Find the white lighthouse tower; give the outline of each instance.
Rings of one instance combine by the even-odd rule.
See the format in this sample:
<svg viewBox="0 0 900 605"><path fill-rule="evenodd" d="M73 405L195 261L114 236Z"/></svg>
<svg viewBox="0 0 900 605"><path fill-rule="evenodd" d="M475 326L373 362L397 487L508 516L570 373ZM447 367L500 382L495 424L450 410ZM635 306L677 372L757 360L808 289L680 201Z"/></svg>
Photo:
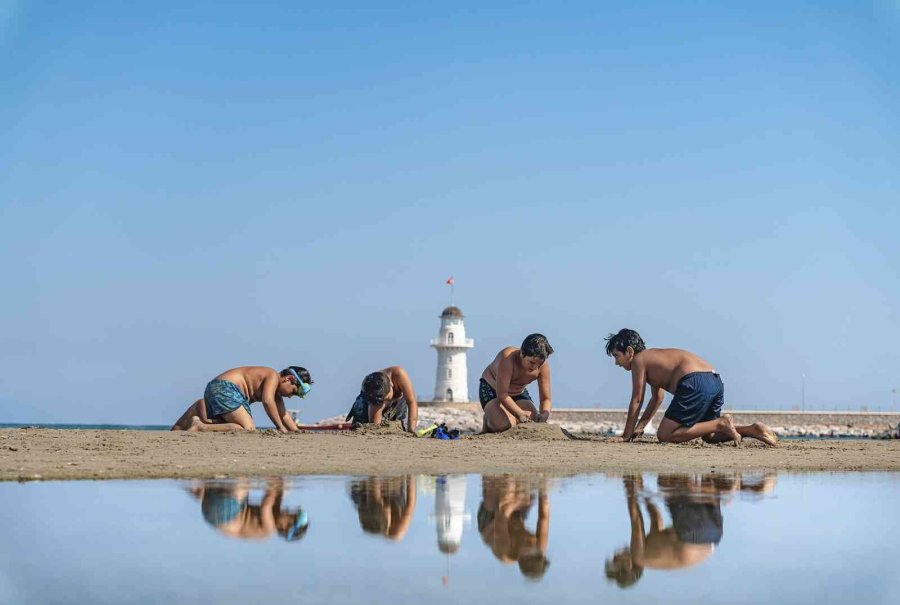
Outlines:
<svg viewBox="0 0 900 605"><path fill-rule="evenodd" d="M439 402L468 402L469 398L467 382L467 351L474 347L474 341L466 337L463 314L457 306L451 306L444 309L441 315L441 324L438 337L431 340L430 346L437 350L438 355L434 396L433 400Z"/></svg>

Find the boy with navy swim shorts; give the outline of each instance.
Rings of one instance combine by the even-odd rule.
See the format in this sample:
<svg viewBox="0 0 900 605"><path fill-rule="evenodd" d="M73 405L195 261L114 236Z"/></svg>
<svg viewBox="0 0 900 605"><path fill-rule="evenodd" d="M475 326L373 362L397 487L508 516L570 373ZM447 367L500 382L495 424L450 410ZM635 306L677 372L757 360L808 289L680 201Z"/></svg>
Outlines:
<svg viewBox="0 0 900 605"><path fill-rule="evenodd" d="M543 334L535 333L527 336L520 347L504 347L484 371L479 382L479 398L484 413L482 432L503 432L519 424L532 421L545 423L549 419L552 407L549 364L546 360L555 351ZM540 412L536 407L526 386L537 379L538 383Z"/></svg>
<svg viewBox="0 0 900 605"><path fill-rule="evenodd" d="M207 431L255 430L255 426L249 404L261 401L267 414L279 432L298 432L297 425L285 409L284 398L294 396L304 397L310 390L313 382L308 371L301 366L291 366L279 372L269 367L247 366L229 370L219 375L207 384L203 398L194 402L179 419L170 430Z"/></svg>
<svg viewBox="0 0 900 605"><path fill-rule="evenodd" d="M700 438L709 443L733 441L738 446L743 437L752 437L774 447L778 439L769 428L760 423L736 427L730 414L720 414L724 403L724 385L720 376L710 364L695 354L679 349L647 349L640 335L634 330L624 329L607 337L606 353L614 358L615 364L632 373L633 388L622 439L627 442L640 436L661 405L666 391L674 396L657 431L657 438L663 442L680 443ZM638 420L647 384L651 389L651 398L643 415Z"/></svg>

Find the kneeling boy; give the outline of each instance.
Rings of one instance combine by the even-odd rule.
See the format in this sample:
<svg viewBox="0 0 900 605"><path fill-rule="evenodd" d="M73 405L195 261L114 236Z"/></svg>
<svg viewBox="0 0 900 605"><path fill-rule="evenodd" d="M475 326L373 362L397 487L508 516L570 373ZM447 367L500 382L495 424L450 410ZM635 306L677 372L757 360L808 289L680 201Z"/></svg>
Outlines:
<svg viewBox="0 0 900 605"><path fill-rule="evenodd" d="M674 396L657 431L657 438L663 442L682 443L699 437L710 443L733 441L739 446L742 437L752 437L772 446L776 445L777 437L769 428L760 423L735 427L730 414L720 414L724 403L724 386L720 376L709 363L692 353L678 349L647 349L640 335L635 330L623 329L616 334L610 334L607 338L606 353L615 359L615 364L632 373L633 389L622 440L631 441L640 436L661 405L666 390ZM651 398L643 415L638 420L647 384L651 386Z"/></svg>
<svg viewBox="0 0 900 605"><path fill-rule="evenodd" d="M277 429L282 432L294 432L298 429L293 419L286 411L283 398L296 395L302 398L310 391L313 382L308 371L303 367L291 366L279 372L269 367L248 366L229 370L221 374L208 383L203 398L191 405L170 430L209 431L254 430L255 426L250 409L251 402L262 402L267 414Z"/></svg>
<svg viewBox="0 0 900 605"><path fill-rule="evenodd" d="M370 423L379 424L383 421L399 420L405 423L405 430L414 434L418 421L418 412L417 401L412 384L406 371L401 366L392 366L368 375L363 380L361 390L346 417L346 421L351 421L355 424Z"/></svg>
<svg viewBox="0 0 900 605"><path fill-rule="evenodd" d="M554 352L546 337L540 334L531 334L525 338L520 348L508 347L501 350L489 366L484 370L479 383L479 398L484 412L482 432L503 432L520 423L532 421L544 422L548 420L552 406L550 384L550 367L545 361ZM526 386L535 380L538 380L540 412L536 409Z"/></svg>

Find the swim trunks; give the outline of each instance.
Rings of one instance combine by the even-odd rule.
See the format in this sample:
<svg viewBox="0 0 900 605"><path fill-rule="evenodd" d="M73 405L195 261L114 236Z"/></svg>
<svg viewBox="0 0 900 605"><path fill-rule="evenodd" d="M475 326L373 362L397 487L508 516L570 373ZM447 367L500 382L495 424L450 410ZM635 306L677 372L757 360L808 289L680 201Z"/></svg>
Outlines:
<svg viewBox="0 0 900 605"><path fill-rule="evenodd" d="M233 489L226 486L206 486L201 502L201 511L204 518L209 524L218 527L226 524L234 519L247 506L247 498L239 499L235 498Z"/></svg>
<svg viewBox="0 0 900 605"><path fill-rule="evenodd" d="M204 393L204 399L207 415L209 419L217 418L226 413L234 411L242 406L251 416L250 403L237 386L232 382L221 380L213 380L207 386Z"/></svg>
<svg viewBox="0 0 900 605"><path fill-rule="evenodd" d="M392 421L397 420L406 421L408 417L408 404L404 396L387 404L382 413L382 421ZM369 423L368 410L368 403L362 392L360 392L346 417L346 421L352 421L354 425Z"/></svg>
<svg viewBox="0 0 900 605"><path fill-rule="evenodd" d="M712 372L691 372L682 377L678 384L672 401L665 413L665 417L670 419L684 426L690 427L699 422L719 418L724 404L724 385L718 373Z"/></svg>
<svg viewBox="0 0 900 605"><path fill-rule="evenodd" d="M691 544L719 544L723 534L723 520L719 503L697 502L688 495L678 495L666 499L676 535L683 542Z"/></svg>
<svg viewBox="0 0 900 605"><path fill-rule="evenodd" d="M490 401L497 398L497 394L494 388L483 378L481 378L479 384L479 399L483 410ZM514 401L527 400L534 403L526 387L521 393L514 395L510 395Z"/></svg>

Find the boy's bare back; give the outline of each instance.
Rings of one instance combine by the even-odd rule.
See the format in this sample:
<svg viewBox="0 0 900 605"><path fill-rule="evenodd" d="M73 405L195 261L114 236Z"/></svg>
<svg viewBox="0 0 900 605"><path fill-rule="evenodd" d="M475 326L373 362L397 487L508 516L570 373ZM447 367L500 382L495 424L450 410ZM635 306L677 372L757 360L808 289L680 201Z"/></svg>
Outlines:
<svg viewBox="0 0 900 605"><path fill-rule="evenodd" d="M262 401L262 386L264 381L268 378L278 380L279 376L278 372L272 368L260 366L245 366L229 370L217 376L214 380L222 380L230 382L236 385L239 389L250 402L258 402Z"/></svg>
<svg viewBox="0 0 900 605"><path fill-rule="evenodd" d="M646 349L639 355L635 357L633 371L643 368L646 373L646 382L656 388L661 388L672 394L676 391L678 383L685 375L694 372L715 372L714 368L707 361L688 351L671 348L663 349Z"/></svg>

